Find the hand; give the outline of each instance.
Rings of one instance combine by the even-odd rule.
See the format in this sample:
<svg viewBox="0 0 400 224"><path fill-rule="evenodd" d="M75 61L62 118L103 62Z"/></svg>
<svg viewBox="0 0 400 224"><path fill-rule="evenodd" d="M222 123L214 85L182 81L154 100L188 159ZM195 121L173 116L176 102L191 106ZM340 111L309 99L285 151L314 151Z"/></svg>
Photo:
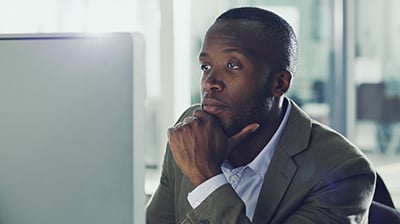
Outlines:
<svg viewBox="0 0 400 224"><path fill-rule="evenodd" d="M243 128L240 132L229 138L224 133L215 117L199 109L193 112L193 116L185 118L183 121L168 129L169 144L174 158L177 164L185 175L189 178L195 187L210 178L222 172L220 167L232 148L246 138L258 128L259 124L256 123L250 124Z"/></svg>

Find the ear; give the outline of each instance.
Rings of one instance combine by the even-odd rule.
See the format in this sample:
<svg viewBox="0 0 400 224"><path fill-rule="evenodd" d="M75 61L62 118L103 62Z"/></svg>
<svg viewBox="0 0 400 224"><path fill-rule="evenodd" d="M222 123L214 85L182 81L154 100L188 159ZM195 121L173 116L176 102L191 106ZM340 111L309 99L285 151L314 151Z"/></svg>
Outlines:
<svg viewBox="0 0 400 224"><path fill-rule="evenodd" d="M279 97L286 93L289 89L290 85L291 85L292 75L289 71L283 70L284 71L280 71L274 74L274 80L273 85L272 92L274 96Z"/></svg>

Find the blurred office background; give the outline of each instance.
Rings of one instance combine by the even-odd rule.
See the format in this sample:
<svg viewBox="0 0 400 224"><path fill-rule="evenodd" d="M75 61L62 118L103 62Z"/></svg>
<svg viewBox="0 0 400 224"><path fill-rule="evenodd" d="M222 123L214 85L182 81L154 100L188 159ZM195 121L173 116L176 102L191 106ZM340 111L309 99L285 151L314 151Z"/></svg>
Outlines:
<svg viewBox="0 0 400 224"><path fill-rule="evenodd" d="M200 101L199 88L200 71L197 60L197 56L204 32L219 14L229 8L239 6L257 6L272 10L286 18L294 28L299 40L299 61L292 88L288 95L294 99L314 118L332 126L359 146L375 165L391 192L396 206L400 207L400 129L400 41L400 15L396 12L400 7L400 1L396 0L220 0L145 0L0 0L0 33L59 32L93 32L138 31L144 34L146 42L147 98L146 105L146 126L142 128L146 133L146 178L145 189L147 194L151 195L157 185L166 141L166 130L187 106Z"/></svg>

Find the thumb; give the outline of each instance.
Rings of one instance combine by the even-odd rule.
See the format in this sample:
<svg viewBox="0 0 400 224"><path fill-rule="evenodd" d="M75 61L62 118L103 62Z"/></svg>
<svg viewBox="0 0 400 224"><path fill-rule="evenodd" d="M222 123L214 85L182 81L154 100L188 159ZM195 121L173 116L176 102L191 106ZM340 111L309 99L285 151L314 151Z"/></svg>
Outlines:
<svg viewBox="0 0 400 224"><path fill-rule="evenodd" d="M231 137L230 136L229 142L230 148L238 144L242 141L244 140L258 129L261 126L257 123L253 123L246 126L242 129L238 133Z"/></svg>

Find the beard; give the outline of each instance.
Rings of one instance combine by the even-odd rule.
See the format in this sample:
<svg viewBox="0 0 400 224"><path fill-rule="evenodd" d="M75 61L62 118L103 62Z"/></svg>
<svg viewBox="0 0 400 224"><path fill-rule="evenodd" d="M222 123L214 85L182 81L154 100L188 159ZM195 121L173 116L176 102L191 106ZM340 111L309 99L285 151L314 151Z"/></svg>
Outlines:
<svg viewBox="0 0 400 224"><path fill-rule="evenodd" d="M226 119L218 119L221 126L224 132L228 137L232 137L239 132L248 125L253 123L257 123L261 124L270 109L270 100L264 95L260 95L250 100L246 101L246 103L238 103L235 108L229 111L229 115L224 118Z"/></svg>

